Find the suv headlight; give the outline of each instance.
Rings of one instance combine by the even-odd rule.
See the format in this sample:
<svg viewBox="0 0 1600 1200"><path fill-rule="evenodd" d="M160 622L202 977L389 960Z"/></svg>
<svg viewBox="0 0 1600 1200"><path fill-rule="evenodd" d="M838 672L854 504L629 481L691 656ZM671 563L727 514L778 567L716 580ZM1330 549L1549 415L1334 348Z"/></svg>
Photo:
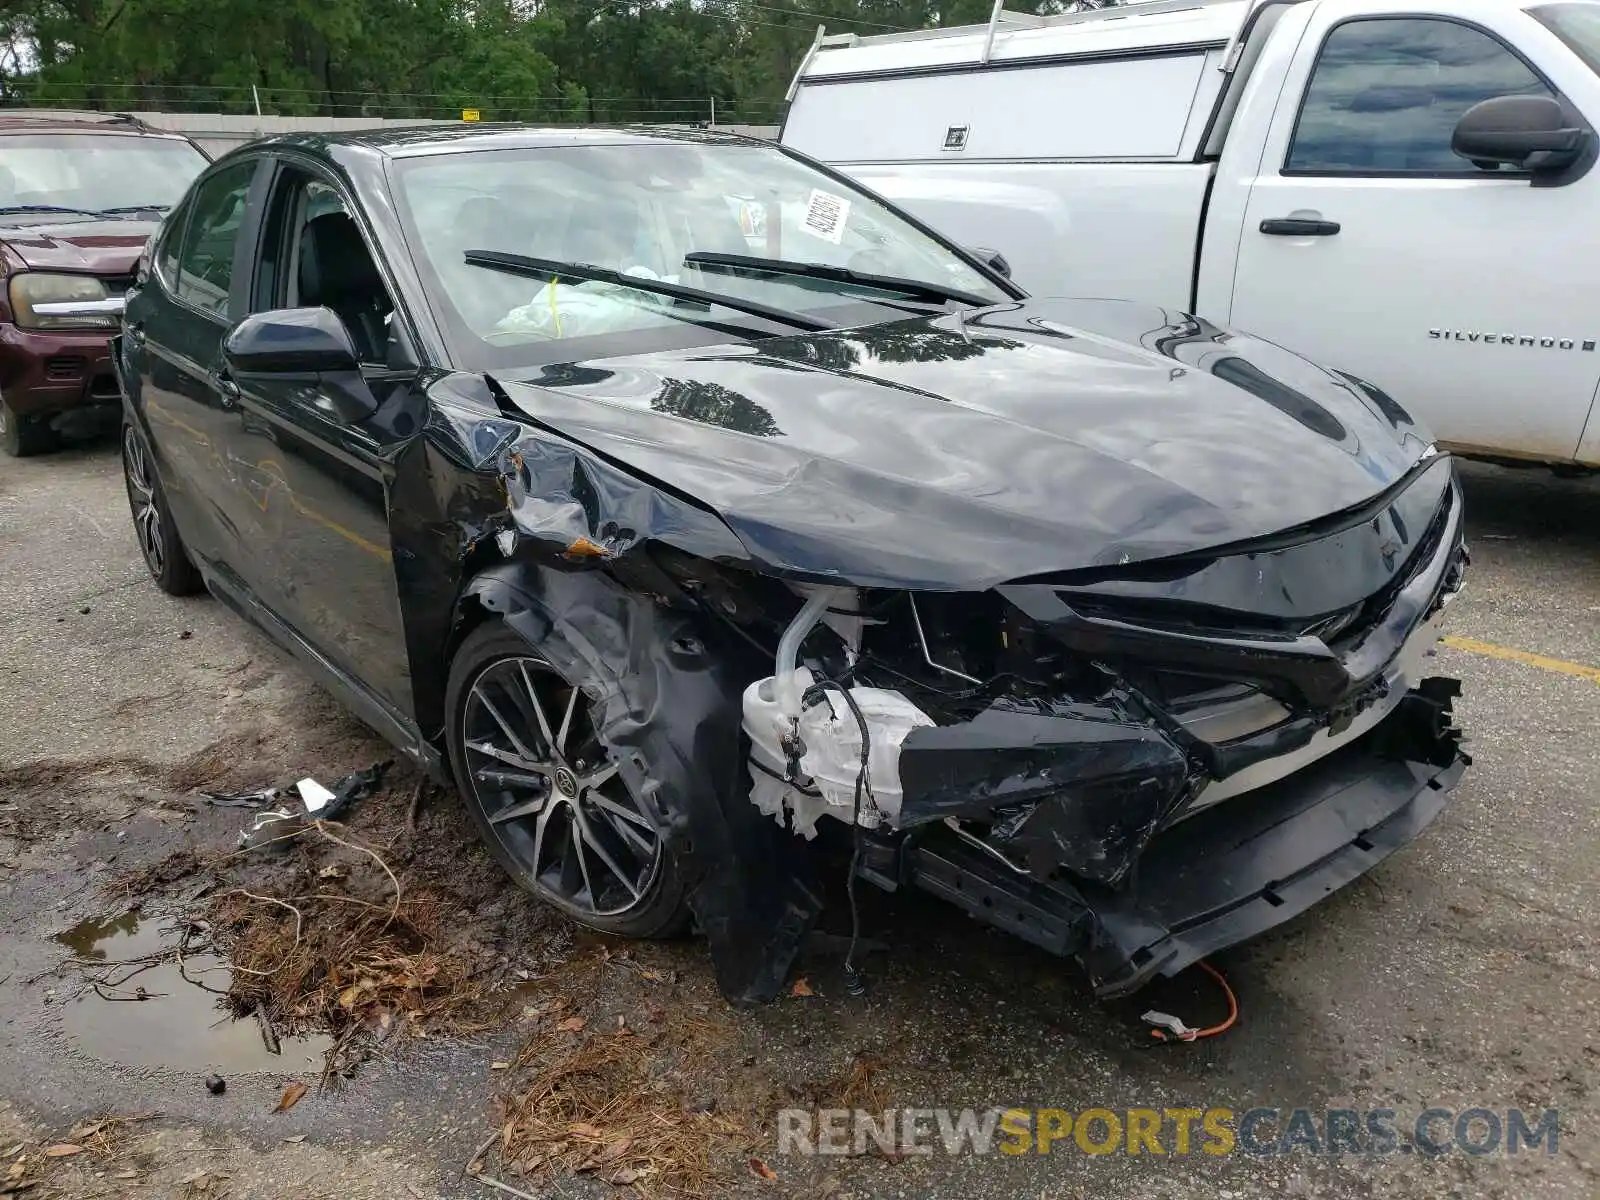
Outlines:
<svg viewBox="0 0 1600 1200"><path fill-rule="evenodd" d="M100 279L79 275L26 272L12 276L9 287L10 304L16 324L21 328L37 330L82 330L117 329L120 320L118 304ZM53 311L59 306L68 306L79 311Z"/></svg>

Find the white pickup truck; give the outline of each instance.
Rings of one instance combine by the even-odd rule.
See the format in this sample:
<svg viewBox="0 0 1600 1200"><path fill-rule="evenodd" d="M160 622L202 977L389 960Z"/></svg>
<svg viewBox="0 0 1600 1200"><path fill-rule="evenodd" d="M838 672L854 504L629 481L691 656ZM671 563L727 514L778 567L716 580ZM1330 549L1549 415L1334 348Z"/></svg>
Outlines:
<svg viewBox="0 0 1600 1200"><path fill-rule="evenodd" d="M1582 0L1181 0L1045 18L996 11L987 25L878 36L819 35L796 76L781 141L854 177L960 242L1001 252L1019 283L1035 294L1110 297L1152 302L1253 332L1378 385L1423 419L1445 445L1476 456L1548 463L1564 469L1600 468L1600 169L1600 3Z"/></svg>

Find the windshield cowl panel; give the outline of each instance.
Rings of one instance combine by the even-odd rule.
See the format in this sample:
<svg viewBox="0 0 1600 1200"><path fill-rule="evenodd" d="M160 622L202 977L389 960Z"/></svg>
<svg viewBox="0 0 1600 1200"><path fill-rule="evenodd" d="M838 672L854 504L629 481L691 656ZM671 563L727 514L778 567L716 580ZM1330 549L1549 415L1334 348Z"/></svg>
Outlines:
<svg viewBox="0 0 1600 1200"><path fill-rule="evenodd" d="M782 324L814 328L906 314L1000 303L1013 297L955 250L865 193L769 145L663 141L625 144L584 144L399 158L389 164L397 208L420 275L457 365L467 370L509 370L564 359L564 341L613 339L617 353L635 352L681 330L685 347L701 343L708 322L758 338L782 332ZM590 277L489 268L483 252L587 270ZM780 263L783 269L704 270L707 259ZM719 302L696 302L690 292Z"/></svg>

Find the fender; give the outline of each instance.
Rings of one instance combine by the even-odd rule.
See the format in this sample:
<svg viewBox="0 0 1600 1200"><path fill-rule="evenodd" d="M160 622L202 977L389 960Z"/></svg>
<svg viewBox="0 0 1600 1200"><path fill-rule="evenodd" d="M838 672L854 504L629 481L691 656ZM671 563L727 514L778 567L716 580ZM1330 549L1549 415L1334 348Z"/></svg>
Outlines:
<svg viewBox="0 0 1600 1200"><path fill-rule="evenodd" d="M730 1002L742 1007L775 999L823 904L805 849L750 804L740 721L742 689L758 669L733 646L707 637L694 614L677 611L624 587L604 571L555 569L524 561L506 561L481 571L463 588L463 600L499 617L567 680L578 681L591 698L597 735L616 757L623 778L660 828L690 883L689 906L708 943L719 986ZM463 609L457 625L471 618Z"/></svg>

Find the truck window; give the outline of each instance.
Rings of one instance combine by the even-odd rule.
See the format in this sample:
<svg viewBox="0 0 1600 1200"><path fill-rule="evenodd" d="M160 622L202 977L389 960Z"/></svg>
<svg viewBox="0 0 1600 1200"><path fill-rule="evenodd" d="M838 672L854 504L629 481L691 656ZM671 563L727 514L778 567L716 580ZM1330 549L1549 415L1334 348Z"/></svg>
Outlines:
<svg viewBox="0 0 1600 1200"><path fill-rule="evenodd" d="M1424 18L1371 18L1348 21L1333 28L1322 47L1303 103L1284 168L1284 174L1371 175L1474 175L1486 172L1451 152L1452 130L1465 111L1482 100L1503 95L1553 95L1552 91L1520 58L1490 34L1454 21Z"/></svg>

